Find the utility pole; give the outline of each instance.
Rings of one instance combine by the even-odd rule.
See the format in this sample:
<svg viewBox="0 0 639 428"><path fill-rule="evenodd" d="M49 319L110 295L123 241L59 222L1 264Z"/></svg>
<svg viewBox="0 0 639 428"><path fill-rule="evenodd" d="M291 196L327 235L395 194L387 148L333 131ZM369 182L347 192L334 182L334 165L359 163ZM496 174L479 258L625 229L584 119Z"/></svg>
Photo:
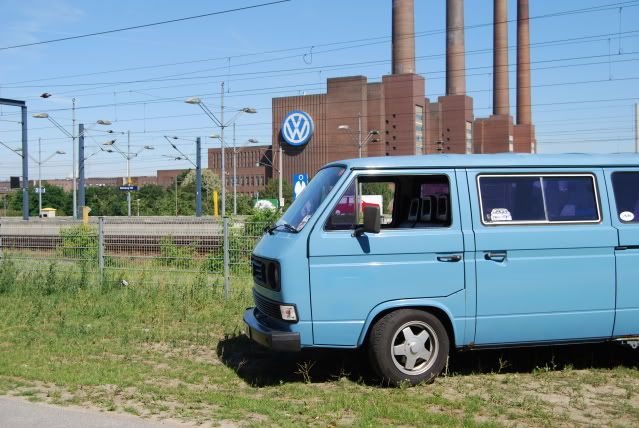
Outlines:
<svg viewBox="0 0 639 428"><path fill-rule="evenodd" d="M130 162L131 161L130 138L130 129L127 133L127 154L126 158L127 162L127 186L131 185ZM128 213L128 217L131 217L132 213L131 212L131 191L127 189L127 197Z"/></svg>
<svg viewBox="0 0 639 428"><path fill-rule="evenodd" d="M78 219L77 200L76 165L77 165L76 147L75 143L76 137L75 131L76 121L76 101L75 96L72 100L72 153L73 151L72 160L72 166L73 196L73 218Z"/></svg>
<svg viewBox="0 0 639 428"><path fill-rule="evenodd" d="M78 132L78 149L79 171L79 186L78 199L79 207L83 207L86 205L85 190L85 157L84 150L85 152L84 141L84 124L80 122Z"/></svg>
<svg viewBox="0 0 639 428"><path fill-rule="evenodd" d="M22 179L23 215L23 220L29 220L29 203L28 170L28 149L27 126L27 108L25 104L21 105L22 121L22 160L23 174Z"/></svg>
<svg viewBox="0 0 639 428"><path fill-rule="evenodd" d="M42 189L41 170L42 166L41 151L41 138L38 138L38 185L39 187L38 192L39 208L38 215L41 215L42 211Z"/></svg>
<svg viewBox="0 0 639 428"><path fill-rule="evenodd" d="M221 144L221 162L222 184L222 217L226 217L226 182L225 159L225 144L224 133L225 129L224 114L224 82L221 82L221 110L220 114L221 132L220 136Z"/></svg>
<svg viewBox="0 0 639 428"><path fill-rule="evenodd" d="M197 136L196 141L196 217L202 217L202 177L201 154L201 138Z"/></svg>
<svg viewBox="0 0 639 428"><path fill-rule="evenodd" d="M237 171L236 167L237 159L237 153L238 153L236 145L236 126L233 122L233 216L237 215Z"/></svg>

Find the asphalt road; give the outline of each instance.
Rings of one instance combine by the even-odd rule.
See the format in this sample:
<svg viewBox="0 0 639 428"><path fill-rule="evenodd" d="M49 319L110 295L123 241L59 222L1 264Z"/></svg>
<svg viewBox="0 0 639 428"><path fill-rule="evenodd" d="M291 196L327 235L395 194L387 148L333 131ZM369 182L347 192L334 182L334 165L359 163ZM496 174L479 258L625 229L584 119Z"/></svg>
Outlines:
<svg viewBox="0 0 639 428"><path fill-rule="evenodd" d="M150 421L133 416L110 413L105 413L93 410L52 406L40 403L31 403L20 398L0 397L0 428L124 428L158 428L181 427L186 426L167 422Z"/></svg>

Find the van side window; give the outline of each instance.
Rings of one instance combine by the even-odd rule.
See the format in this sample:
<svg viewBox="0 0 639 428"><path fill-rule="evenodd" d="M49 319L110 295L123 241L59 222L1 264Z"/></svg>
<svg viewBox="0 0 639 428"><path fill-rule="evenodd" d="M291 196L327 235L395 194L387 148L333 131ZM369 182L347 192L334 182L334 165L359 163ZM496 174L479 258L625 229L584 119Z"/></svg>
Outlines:
<svg viewBox="0 0 639 428"><path fill-rule="evenodd" d="M622 222L627 223L639 223L639 172L614 172L612 176L613 187L617 209L617 214Z"/></svg>
<svg viewBox="0 0 639 428"><path fill-rule="evenodd" d="M543 177L544 193L549 221L598 221L598 216L596 199L592 177L584 176L575 176L573 177Z"/></svg>
<svg viewBox="0 0 639 428"><path fill-rule="evenodd" d="M380 207L382 229L441 227L447 227L451 225L452 213L449 182L448 177L441 175L407 175L405 176L363 176L351 183L338 202L325 226L325 230L350 230L362 223L363 208L368 205L376 205Z"/></svg>
<svg viewBox="0 0 639 428"><path fill-rule="evenodd" d="M479 176L479 184L482 219L483 224L557 223L572 222L597 222L601 219L598 205L594 179L593 175L554 175L542 176Z"/></svg>
<svg viewBox="0 0 639 428"><path fill-rule="evenodd" d="M479 178L482 208L482 218L485 223L504 222L528 222L545 221L545 216L540 177L516 176L493 176Z"/></svg>

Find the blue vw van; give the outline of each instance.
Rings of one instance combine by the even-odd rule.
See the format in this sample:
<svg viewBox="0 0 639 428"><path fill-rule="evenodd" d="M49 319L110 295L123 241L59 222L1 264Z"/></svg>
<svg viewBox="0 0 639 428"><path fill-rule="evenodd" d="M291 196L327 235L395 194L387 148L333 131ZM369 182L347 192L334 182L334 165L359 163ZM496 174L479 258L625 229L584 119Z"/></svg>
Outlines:
<svg viewBox="0 0 639 428"><path fill-rule="evenodd" d="M639 154L599 155L440 155L357 159L331 163L321 169L278 222L269 228L255 249L252 260L255 306L243 314L250 339L274 350L293 351L311 347L344 348L366 347L374 370L388 383L431 381L442 371L450 350L619 340L636 345L639 338Z"/></svg>

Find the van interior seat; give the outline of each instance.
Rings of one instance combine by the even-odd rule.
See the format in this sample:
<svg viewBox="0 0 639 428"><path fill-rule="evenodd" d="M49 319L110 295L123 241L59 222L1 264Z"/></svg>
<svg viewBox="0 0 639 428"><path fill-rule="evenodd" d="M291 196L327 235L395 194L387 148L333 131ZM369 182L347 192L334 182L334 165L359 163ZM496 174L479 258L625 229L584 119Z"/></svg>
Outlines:
<svg viewBox="0 0 639 428"><path fill-rule="evenodd" d="M449 196L445 194L441 194L437 196L437 203L436 220L439 222L447 223L449 219Z"/></svg>
<svg viewBox="0 0 639 428"><path fill-rule="evenodd" d="M433 196L426 196L421 199L420 222L428 222L432 221L432 217L434 205L434 200Z"/></svg>
<svg viewBox="0 0 639 428"><path fill-rule="evenodd" d="M420 212L421 198L412 198L410 204L408 213L407 220L400 225L401 228L413 228L417 222L419 218Z"/></svg>

